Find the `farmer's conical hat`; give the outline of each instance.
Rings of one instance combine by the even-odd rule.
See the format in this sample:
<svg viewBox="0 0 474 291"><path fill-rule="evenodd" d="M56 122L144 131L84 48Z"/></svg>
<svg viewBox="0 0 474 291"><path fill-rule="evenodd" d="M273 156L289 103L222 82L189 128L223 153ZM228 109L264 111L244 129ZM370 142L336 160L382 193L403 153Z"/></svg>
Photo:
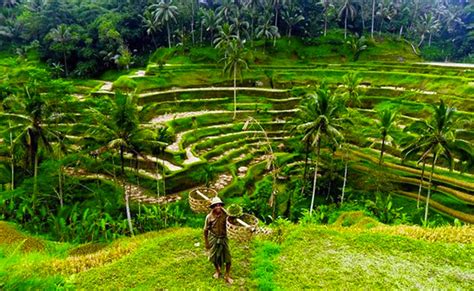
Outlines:
<svg viewBox="0 0 474 291"><path fill-rule="evenodd" d="M218 204L224 205L223 201L220 198L216 196L217 197L213 197L211 200L211 203L209 207L212 208L217 204Z"/></svg>

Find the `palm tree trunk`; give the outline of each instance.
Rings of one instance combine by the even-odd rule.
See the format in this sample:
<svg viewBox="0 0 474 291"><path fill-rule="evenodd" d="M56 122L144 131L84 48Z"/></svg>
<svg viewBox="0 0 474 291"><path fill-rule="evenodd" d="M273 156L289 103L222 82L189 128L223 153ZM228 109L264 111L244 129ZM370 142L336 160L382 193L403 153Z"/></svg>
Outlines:
<svg viewBox="0 0 474 291"><path fill-rule="evenodd" d="M402 38L403 28L405 26L401 25L399 32L399 39L401 39Z"/></svg>
<svg viewBox="0 0 474 291"><path fill-rule="evenodd" d="M372 0L372 7L371 24L371 38L375 37L373 36L374 32L374 27L375 11L375 0Z"/></svg>
<svg viewBox="0 0 474 291"><path fill-rule="evenodd" d="M311 203L310 210L310 215L312 215L313 208L314 204L315 192L316 194L317 176L318 169L320 150L320 140L318 140L317 143L317 154L315 171L313 181L313 186Z"/></svg>
<svg viewBox="0 0 474 291"><path fill-rule="evenodd" d="M120 146L120 152L121 168L121 175L123 178L124 174L124 161L125 163L124 158L124 146Z"/></svg>
<svg viewBox="0 0 474 291"><path fill-rule="evenodd" d="M424 175L425 168L426 162L425 158L423 161L422 172L421 174L419 187L417 199L417 209L419 209L420 199L422 187Z"/></svg>
<svg viewBox="0 0 474 291"><path fill-rule="evenodd" d="M200 31L200 42L202 46L203 40L203 24L201 24Z"/></svg>
<svg viewBox="0 0 474 291"><path fill-rule="evenodd" d="M62 204L64 203L63 198L63 180L62 175L63 177L62 171L63 173L62 166L61 164L59 168L58 178L59 198L60 203L60 207L63 208L64 205Z"/></svg>
<svg viewBox="0 0 474 291"><path fill-rule="evenodd" d="M236 75L237 69L235 64L234 66L234 70L233 74L234 80L234 109L233 120L235 120L236 116Z"/></svg>
<svg viewBox="0 0 474 291"><path fill-rule="evenodd" d="M33 204L33 208L35 207L36 201L37 192L38 184L37 178L38 172L38 155L37 152L34 156L34 177L33 194L33 198L32 196Z"/></svg>
<svg viewBox="0 0 474 291"><path fill-rule="evenodd" d="M305 163L303 177L303 184L301 190L301 194L303 194L305 189L306 176L307 172L308 164L309 148L309 144L310 144L309 140L310 139L306 140L305 157Z"/></svg>
<svg viewBox="0 0 474 291"><path fill-rule="evenodd" d="M164 155L164 151L163 149L162 156L162 173L163 189L163 195L166 195L166 191L165 176L165 170Z"/></svg>
<svg viewBox="0 0 474 291"><path fill-rule="evenodd" d="M68 71L67 62L66 53L64 50L63 54L65 69L65 73L67 77L68 75Z"/></svg>
<svg viewBox="0 0 474 291"><path fill-rule="evenodd" d="M279 11L278 7L279 5L278 3L275 7L275 22L274 24L277 29L278 29L278 9ZM273 47L275 47L276 43L276 38L278 37L274 36L273 41Z"/></svg>
<svg viewBox="0 0 474 291"><path fill-rule="evenodd" d="M381 152L379 160L379 165L382 165L383 159L384 149L385 145L385 141L386 135L383 135L381 150Z"/></svg>
<svg viewBox="0 0 474 291"><path fill-rule="evenodd" d="M156 174L156 185L157 197L159 197L160 196L159 181L158 177L159 173L159 168L158 159L156 162L155 172Z"/></svg>
<svg viewBox="0 0 474 291"><path fill-rule="evenodd" d="M195 14L194 10L195 11L194 7L195 3L195 0L192 0L191 3L191 7L192 13L191 11L192 16L191 23L191 29L192 41L193 47L195 43L194 28Z"/></svg>
<svg viewBox="0 0 474 291"><path fill-rule="evenodd" d="M170 33L169 24L167 21L167 28L168 42L169 48L171 48L171 44Z"/></svg>
<svg viewBox="0 0 474 291"><path fill-rule="evenodd" d="M431 46L432 34L433 33L429 33L429 39L428 46L430 47Z"/></svg>
<svg viewBox="0 0 474 291"><path fill-rule="evenodd" d="M426 200L425 213L424 218L424 222L427 223L428 213L430 197L432 184L432 179L435 167L436 161L437 161L437 157L436 153L434 153L433 160L433 162L430 175L428 188L428 192Z"/></svg>
<svg viewBox="0 0 474 291"><path fill-rule="evenodd" d="M345 192L345 188L347 179L348 161L347 159L345 163L344 177L342 190L341 201L341 205L343 204Z"/></svg>
<svg viewBox="0 0 474 291"><path fill-rule="evenodd" d="M420 41L417 46L419 48L423 42L425 37L424 38L424 34L422 34L421 37Z"/></svg>
<svg viewBox="0 0 474 291"><path fill-rule="evenodd" d="M15 174L15 167L14 152L13 135L11 130L10 130L9 134L10 140L10 147L11 161L10 166L11 164L11 190L14 190L15 186L15 178L14 180ZM11 129L11 120L9 120L9 128Z"/></svg>
<svg viewBox="0 0 474 291"><path fill-rule="evenodd" d="M324 36L326 36L327 32L327 25L328 21L327 8L325 9L324 20Z"/></svg>
<svg viewBox="0 0 474 291"><path fill-rule="evenodd" d="M123 181L125 196L126 208L126 212L128 224L131 235L132 236L134 236L133 227L131 217L130 207L129 202L129 194L131 191L131 184L129 184L129 190L128 192L125 188L125 177L122 177Z"/></svg>
<svg viewBox="0 0 474 291"><path fill-rule="evenodd" d="M344 39L348 38L347 37L347 23L348 13L347 9L345 14L344 29Z"/></svg>

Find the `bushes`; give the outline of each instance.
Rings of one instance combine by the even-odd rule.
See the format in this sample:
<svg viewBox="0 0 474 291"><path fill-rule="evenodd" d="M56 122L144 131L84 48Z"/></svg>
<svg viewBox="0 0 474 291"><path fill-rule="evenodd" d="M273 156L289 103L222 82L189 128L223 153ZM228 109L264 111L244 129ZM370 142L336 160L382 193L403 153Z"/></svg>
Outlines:
<svg viewBox="0 0 474 291"><path fill-rule="evenodd" d="M127 92L132 91L136 89L138 85L133 79L131 79L127 76L120 76L113 84L113 88L116 89L122 90Z"/></svg>

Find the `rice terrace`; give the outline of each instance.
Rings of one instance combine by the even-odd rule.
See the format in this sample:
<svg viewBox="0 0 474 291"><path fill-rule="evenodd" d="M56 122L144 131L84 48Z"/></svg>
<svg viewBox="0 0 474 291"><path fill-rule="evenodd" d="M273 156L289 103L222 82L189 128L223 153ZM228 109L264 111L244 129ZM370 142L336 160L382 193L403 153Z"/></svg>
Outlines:
<svg viewBox="0 0 474 291"><path fill-rule="evenodd" d="M470 1L438 0L135 0L3 0L0 9L0 289L179 289L293 290L308 289L442 289L472 290L474 283L474 6ZM211 252L228 241L232 259L216 265ZM222 211L225 236L206 237Z"/></svg>

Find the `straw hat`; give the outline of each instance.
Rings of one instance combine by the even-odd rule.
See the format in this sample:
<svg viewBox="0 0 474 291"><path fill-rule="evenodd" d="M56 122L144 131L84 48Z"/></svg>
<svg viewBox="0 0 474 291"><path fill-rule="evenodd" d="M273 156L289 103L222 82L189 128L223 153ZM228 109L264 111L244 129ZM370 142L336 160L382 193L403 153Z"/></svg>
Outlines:
<svg viewBox="0 0 474 291"><path fill-rule="evenodd" d="M211 199L211 203L209 207L212 208L216 205L219 204L224 205L223 201L218 197L216 197L218 196L214 197Z"/></svg>

